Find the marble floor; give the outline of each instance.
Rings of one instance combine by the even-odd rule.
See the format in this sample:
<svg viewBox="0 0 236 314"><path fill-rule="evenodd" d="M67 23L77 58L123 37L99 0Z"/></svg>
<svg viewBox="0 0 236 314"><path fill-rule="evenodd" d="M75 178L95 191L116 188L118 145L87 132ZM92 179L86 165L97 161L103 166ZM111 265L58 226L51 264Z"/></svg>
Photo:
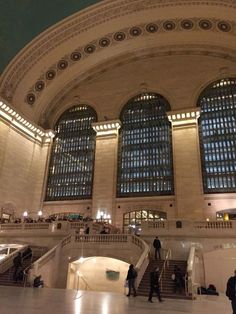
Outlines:
<svg viewBox="0 0 236 314"><path fill-rule="evenodd" d="M0 286L0 314L52 314L135 314L185 314L189 313L198 314L232 314L231 307L226 297L222 296L201 296L199 300L192 301L176 300L166 299L163 303L159 303L157 299L153 299L154 303L149 303L145 297L131 297L129 298L122 294L101 292L79 291L70 290L50 289L45 288L41 289L9 287Z"/></svg>

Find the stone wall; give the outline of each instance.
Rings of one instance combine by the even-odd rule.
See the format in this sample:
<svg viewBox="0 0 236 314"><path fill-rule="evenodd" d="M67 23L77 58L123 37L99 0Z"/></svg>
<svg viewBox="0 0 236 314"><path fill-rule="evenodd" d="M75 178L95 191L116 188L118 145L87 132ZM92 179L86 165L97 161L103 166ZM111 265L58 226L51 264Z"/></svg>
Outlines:
<svg viewBox="0 0 236 314"><path fill-rule="evenodd" d="M48 148L48 146L42 146L37 143L32 141L12 128L1 120L0 125L0 174L1 178L0 183L0 206L4 208L4 204L12 204L15 217L20 217L26 209L30 213L36 215L41 206L41 201L46 163Z"/></svg>

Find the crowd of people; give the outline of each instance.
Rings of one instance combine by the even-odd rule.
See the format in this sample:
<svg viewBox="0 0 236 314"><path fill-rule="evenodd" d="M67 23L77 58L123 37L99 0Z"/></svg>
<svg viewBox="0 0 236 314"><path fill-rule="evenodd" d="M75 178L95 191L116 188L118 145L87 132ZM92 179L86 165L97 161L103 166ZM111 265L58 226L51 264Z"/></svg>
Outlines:
<svg viewBox="0 0 236 314"><path fill-rule="evenodd" d="M78 222L76 221L82 222L86 222L93 221L93 219L89 216L83 216L79 214L77 215L71 215L67 214L61 215L54 214L47 217L37 217L37 219L34 219L30 217L16 218L7 220L0 218L0 224L11 223L17 223L15 224L22 223L51 223L55 221L61 221Z"/></svg>

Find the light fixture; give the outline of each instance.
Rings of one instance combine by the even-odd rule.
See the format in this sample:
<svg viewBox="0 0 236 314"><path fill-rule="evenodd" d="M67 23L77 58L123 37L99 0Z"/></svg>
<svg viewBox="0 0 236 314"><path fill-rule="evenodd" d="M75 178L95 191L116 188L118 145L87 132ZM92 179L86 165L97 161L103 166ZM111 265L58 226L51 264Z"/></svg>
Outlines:
<svg viewBox="0 0 236 314"><path fill-rule="evenodd" d="M38 212L38 216L42 216L42 210L39 210Z"/></svg>
<svg viewBox="0 0 236 314"><path fill-rule="evenodd" d="M28 216L28 212L26 211L23 212L23 217L27 217Z"/></svg>
<svg viewBox="0 0 236 314"><path fill-rule="evenodd" d="M85 259L83 256L81 256L78 261L79 263L83 263Z"/></svg>

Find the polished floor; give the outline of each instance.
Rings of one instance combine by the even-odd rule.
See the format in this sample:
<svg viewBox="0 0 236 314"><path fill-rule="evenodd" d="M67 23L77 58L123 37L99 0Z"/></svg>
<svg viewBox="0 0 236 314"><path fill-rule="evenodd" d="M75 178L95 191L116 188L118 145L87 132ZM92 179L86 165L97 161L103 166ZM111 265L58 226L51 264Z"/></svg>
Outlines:
<svg viewBox="0 0 236 314"><path fill-rule="evenodd" d="M155 298L154 303L150 303L143 297L129 298L122 294L101 292L90 292L69 290L49 289L45 288L41 289L6 287L0 287L0 314L52 314L135 314L185 314L189 313L198 314L232 314L230 305L226 297L222 296L203 296L199 299L194 301L173 300L167 299L162 303L159 303Z"/></svg>

